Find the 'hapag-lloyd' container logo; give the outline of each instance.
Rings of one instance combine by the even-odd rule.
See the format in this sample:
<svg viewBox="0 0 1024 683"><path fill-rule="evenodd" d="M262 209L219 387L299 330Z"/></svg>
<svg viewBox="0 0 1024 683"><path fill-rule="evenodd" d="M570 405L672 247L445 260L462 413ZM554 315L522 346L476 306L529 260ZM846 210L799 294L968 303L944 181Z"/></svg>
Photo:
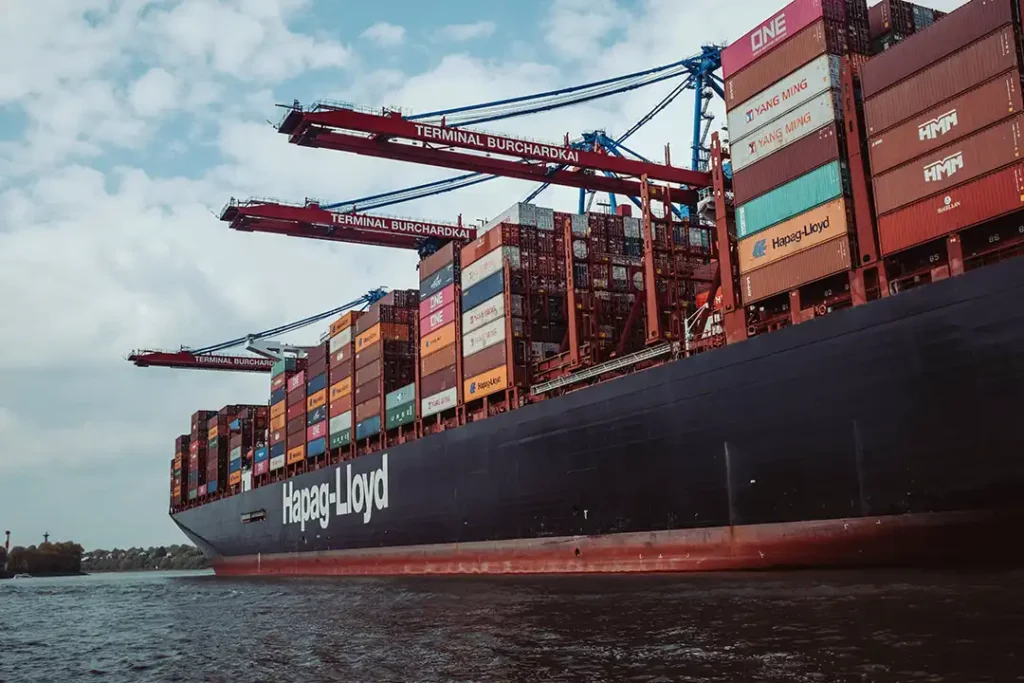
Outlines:
<svg viewBox="0 0 1024 683"><path fill-rule="evenodd" d="M362 514L363 524L369 523L374 509L381 510L389 507L388 456L385 452L381 458L380 468L354 475L352 463L346 465L344 483L341 466L335 469L335 480L333 490L330 482L304 488L294 488L290 481L282 485L283 495L283 524L299 524L301 530L305 531L307 523L318 523L321 529L326 529L332 516L342 516L350 514Z"/></svg>

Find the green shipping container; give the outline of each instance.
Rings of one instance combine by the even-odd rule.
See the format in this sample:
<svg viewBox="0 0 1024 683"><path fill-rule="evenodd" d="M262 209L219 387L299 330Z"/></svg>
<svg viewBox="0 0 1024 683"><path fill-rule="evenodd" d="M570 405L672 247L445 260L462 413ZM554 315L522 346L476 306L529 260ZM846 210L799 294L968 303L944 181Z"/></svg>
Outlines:
<svg viewBox="0 0 1024 683"><path fill-rule="evenodd" d="M844 177L846 173L839 161L834 161L800 177L739 207L736 212L737 238L742 239L833 199L841 195L846 185Z"/></svg>
<svg viewBox="0 0 1024 683"><path fill-rule="evenodd" d="M296 366L296 359L292 357L276 361L272 367L272 376L275 377L285 372L290 372L295 370Z"/></svg>
<svg viewBox="0 0 1024 683"><path fill-rule="evenodd" d="M351 441L352 430L349 428L330 435L329 446L330 449L338 448L349 444Z"/></svg>
<svg viewBox="0 0 1024 683"><path fill-rule="evenodd" d="M188 493L188 499L191 500L195 500L197 497L197 489L190 489Z"/></svg>
<svg viewBox="0 0 1024 683"><path fill-rule="evenodd" d="M389 411L415 401L415 382L386 395L385 402L385 410Z"/></svg>
<svg viewBox="0 0 1024 683"><path fill-rule="evenodd" d="M214 437L208 441L208 450L215 450L217 449L219 437Z"/></svg>
<svg viewBox="0 0 1024 683"><path fill-rule="evenodd" d="M411 402L396 408L391 409L386 412L386 429L389 430L407 424L414 422L416 418L415 403Z"/></svg>

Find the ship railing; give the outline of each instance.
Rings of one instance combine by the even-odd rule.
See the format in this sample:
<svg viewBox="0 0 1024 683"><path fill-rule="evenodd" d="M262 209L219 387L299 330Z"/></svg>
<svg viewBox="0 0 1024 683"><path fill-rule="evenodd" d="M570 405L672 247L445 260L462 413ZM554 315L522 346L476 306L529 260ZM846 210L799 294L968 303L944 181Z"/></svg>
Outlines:
<svg viewBox="0 0 1024 683"><path fill-rule="evenodd" d="M565 376L532 386L530 391L534 395L540 395L561 388L589 380L611 372L630 367L639 363L658 358L672 353L672 344L667 343L662 345L656 346L603 363L574 374Z"/></svg>

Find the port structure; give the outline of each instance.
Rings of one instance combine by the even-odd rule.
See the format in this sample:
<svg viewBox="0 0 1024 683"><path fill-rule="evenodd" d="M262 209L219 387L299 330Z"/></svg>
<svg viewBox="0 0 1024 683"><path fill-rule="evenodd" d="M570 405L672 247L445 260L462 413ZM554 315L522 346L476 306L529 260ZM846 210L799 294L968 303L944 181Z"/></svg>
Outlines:
<svg viewBox="0 0 1024 683"><path fill-rule="evenodd" d="M183 347L177 351L166 351L146 349L133 351L127 358L138 367L156 367L244 372L269 374L275 362L288 357L303 357L307 354L305 348L272 341L274 337L313 325L350 310L368 307L385 296L385 288L375 288L357 299L342 306L284 325L198 349ZM254 355L227 355L219 352L243 346Z"/></svg>

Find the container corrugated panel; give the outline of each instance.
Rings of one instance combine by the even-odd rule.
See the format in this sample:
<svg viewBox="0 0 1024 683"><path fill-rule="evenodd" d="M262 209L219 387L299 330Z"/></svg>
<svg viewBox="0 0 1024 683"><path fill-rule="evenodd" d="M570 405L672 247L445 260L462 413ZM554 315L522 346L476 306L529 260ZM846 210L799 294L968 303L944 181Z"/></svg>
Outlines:
<svg viewBox="0 0 1024 683"><path fill-rule="evenodd" d="M500 318L469 333L463 336L463 341L462 345L463 353L463 357L467 358L493 345L504 341L506 332L506 322L505 318Z"/></svg>
<svg viewBox="0 0 1024 683"><path fill-rule="evenodd" d="M328 405L323 405L310 412L307 413L307 427L322 421L328 417Z"/></svg>
<svg viewBox="0 0 1024 683"><path fill-rule="evenodd" d="M449 263L436 272L426 277L420 284L419 296L421 301L440 291L453 283L455 273L454 264Z"/></svg>
<svg viewBox="0 0 1024 683"><path fill-rule="evenodd" d="M505 302L503 294L499 294L475 307L471 310L463 313L462 318L462 328L463 334L471 332L505 315Z"/></svg>
<svg viewBox="0 0 1024 683"><path fill-rule="evenodd" d="M357 422L356 429L356 438L361 439L370 437L379 434L381 423L380 415L376 415L363 421Z"/></svg>
<svg viewBox="0 0 1024 683"><path fill-rule="evenodd" d="M360 404L357 404L355 408L355 418L357 422L362 421L380 413L381 409L381 401L379 396Z"/></svg>
<svg viewBox="0 0 1024 683"><path fill-rule="evenodd" d="M329 395L329 401L333 402L334 401L350 394L352 390L352 377L346 377L331 385Z"/></svg>
<svg viewBox="0 0 1024 683"><path fill-rule="evenodd" d="M827 51L827 43L824 19L820 19L794 36L763 58L757 60L731 78L727 79L725 86L726 108L730 109L749 99L768 85L779 80Z"/></svg>
<svg viewBox="0 0 1024 683"><path fill-rule="evenodd" d="M876 176L895 167L960 139L1021 111L1024 107L1022 103L1019 71L1016 69L977 87L952 100L943 103L869 140L869 148L872 173Z"/></svg>
<svg viewBox="0 0 1024 683"><path fill-rule="evenodd" d="M424 395L431 396L442 392L457 385L457 377L456 366L454 365L443 370L421 378L421 391Z"/></svg>
<svg viewBox="0 0 1024 683"><path fill-rule="evenodd" d="M273 406L275 404L282 403L286 398L287 392L283 385L282 387L271 392L270 397L269 403Z"/></svg>
<svg viewBox="0 0 1024 683"><path fill-rule="evenodd" d="M822 0L794 0L724 49L722 53L722 77L728 79L755 61L777 49L793 36L822 17L824 13Z"/></svg>
<svg viewBox="0 0 1024 683"><path fill-rule="evenodd" d="M381 387L381 383L379 379L374 379L367 383L356 387L353 393L353 402L357 405L365 402L380 395Z"/></svg>
<svg viewBox="0 0 1024 683"><path fill-rule="evenodd" d="M306 385L307 396L310 396L326 388L327 384L327 376L325 372L312 377Z"/></svg>
<svg viewBox="0 0 1024 683"><path fill-rule="evenodd" d="M878 231L882 254L889 255L1024 208L1024 165L1018 164L955 188L946 193L929 198L879 218Z"/></svg>
<svg viewBox="0 0 1024 683"><path fill-rule="evenodd" d="M288 379L286 385L288 394L290 395L305 384L306 378L306 374L304 370L297 373Z"/></svg>
<svg viewBox="0 0 1024 683"><path fill-rule="evenodd" d="M734 170L733 184L734 200L737 205L746 203L757 197L801 176L840 157L840 141L835 123L817 130L779 151L742 170Z"/></svg>
<svg viewBox="0 0 1024 683"><path fill-rule="evenodd" d="M329 343L329 350L331 354L335 354L351 344L353 339L353 328L350 327L345 329L335 336L331 337Z"/></svg>
<svg viewBox="0 0 1024 683"><path fill-rule="evenodd" d="M282 455L271 459L269 470L274 471L283 468L286 464L286 455Z"/></svg>
<svg viewBox="0 0 1024 683"><path fill-rule="evenodd" d="M842 197L817 207L805 213L771 227L753 236L737 242L739 272L743 274L776 262L839 236L848 233L849 224L848 204Z"/></svg>
<svg viewBox="0 0 1024 683"><path fill-rule="evenodd" d="M410 402L385 411L385 429L388 430L394 429L400 426L415 422L416 418L416 407L415 402Z"/></svg>
<svg viewBox="0 0 1024 683"><path fill-rule="evenodd" d="M503 231L499 229L486 232L484 235L462 248L460 258L463 270L468 267L485 254L489 253L503 245Z"/></svg>
<svg viewBox="0 0 1024 683"><path fill-rule="evenodd" d="M280 428L272 428L269 434L268 442L271 446L284 441L286 432L286 424L282 424Z"/></svg>
<svg viewBox="0 0 1024 683"><path fill-rule="evenodd" d="M326 436L307 443L307 457L316 457L325 453L327 446L327 439Z"/></svg>
<svg viewBox="0 0 1024 683"><path fill-rule="evenodd" d="M253 471L254 475L259 476L265 474L269 472L269 467L270 461L267 460L254 463L254 467Z"/></svg>
<svg viewBox="0 0 1024 683"><path fill-rule="evenodd" d="M1017 0L975 0L962 6L923 32L912 35L899 45L872 58L863 69L861 76L863 98L868 98L941 60L954 52L1013 21L1013 3Z"/></svg>
<svg viewBox="0 0 1024 683"><path fill-rule="evenodd" d="M302 432L306 428L304 412L303 414L290 420L287 425L286 431L286 435L289 436Z"/></svg>
<svg viewBox="0 0 1024 683"><path fill-rule="evenodd" d="M478 375L496 367L507 364L507 350L505 344L501 343L492 345L481 351L470 356L464 360L463 371L465 377L472 377Z"/></svg>
<svg viewBox="0 0 1024 683"><path fill-rule="evenodd" d="M459 250L455 242L448 242L432 254L422 259L418 267L421 279L426 276L455 261L455 257Z"/></svg>
<svg viewBox="0 0 1024 683"><path fill-rule="evenodd" d="M333 435L344 430L349 430L352 426L352 411L347 411L330 419L329 426L329 433Z"/></svg>
<svg viewBox="0 0 1024 683"><path fill-rule="evenodd" d="M413 383L391 392L385 396L385 410L391 410L415 401L415 384Z"/></svg>
<svg viewBox="0 0 1024 683"><path fill-rule="evenodd" d="M254 462L260 462L269 459L270 455L270 450L266 447L260 447L255 450L254 457Z"/></svg>
<svg viewBox="0 0 1024 683"><path fill-rule="evenodd" d="M457 314L456 305L454 301L441 309L434 312L421 321L420 329L422 334L429 334L445 326L454 322Z"/></svg>
<svg viewBox="0 0 1024 683"><path fill-rule="evenodd" d="M314 441L327 435L327 421L322 421L312 426L306 428L306 439L307 443Z"/></svg>
<svg viewBox="0 0 1024 683"><path fill-rule="evenodd" d="M325 405L327 401L327 389L321 389L321 390L307 398L306 407L306 411L312 411L321 406Z"/></svg>
<svg viewBox="0 0 1024 683"><path fill-rule="evenodd" d="M347 411L351 410L354 398L351 393L346 396L331 402L328 410L329 417L333 417Z"/></svg>
<svg viewBox="0 0 1024 683"><path fill-rule="evenodd" d="M463 394L467 403L506 389L508 385L508 367L503 365L464 380Z"/></svg>
<svg viewBox="0 0 1024 683"><path fill-rule="evenodd" d="M305 444L302 444L289 449L286 455L286 461L288 465L295 464L305 459Z"/></svg>
<svg viewBox="0 0 1024 683"><path fill-rule="evenodd" d="M455 302L455 283L449 286L421 301L419 311L420 319L422 320L431 314Z"/></svg>
<svg viewBox="0 0 1024 683"><path fill-rule="evenodd" d="M357 369L355 377L355 385L362 385L380 376L382 365L381 360L372 362L361 368Z"/></svg>
<svg viewBox="0 0 1024 683"><path fill-rule="evenodd" d="M849 239L844 235L833 240L826 242L765 267L754 270L740 277L741 301L746 305L795 289L810 283L849 269L851 264Z"/></svg>
<svg viewBox="0 0 1024 683"><path fill-rule="evenodd" d="M421 358L421 371L422 375L430 375L447 367L456 363L458 346L453 343L451 343L446 346L427 355Z"/></svg>
<svg viewBox="0 0 1024 683"><path fill-rule="evenodd" d="M807 103L788 113L772 124L741 140L735 141L730 148L734 174L763 162L783 151L794 144L842 118L839 93L834 90L828 90Z"/></svg>
<svg viewBox="0 0 1024 683"><path fill-rule="evenodd" d="M420 354L421 358L426 357L454 343L456 339L455 324L452 323L421 337L420 348Z"/></svg>
<svg viewBox="0 0 1024 683"><path fill-rule="evenodd" d="M475 285L501 269L504 263L503 256L504 252L500 247L482 256L471 264L463 268L460 279L462 288L464 291L469 289Z"/></svg>
<svg viewBox="0 0 1024 683"><path fill-rule="evenodd" d="M298 418L303 418L306 411L306 405L304 401L303 402L294 404L287 409L286 417L289 422L293 421Z"/></svg>
<svg viewBox="0 0 1024 683"><path fill-rule="evenodd" d="M352 442L353 432L353 428L347 428L331 434L328 441L328 447L331 449L336 449L347 445Z"/></svg>
<svg viewBox="0 0 1024 683"><path fill-rule="evenodd" d="M749 202L737 208L737 238L742 239L758 232L770 226L806 211L818 205L831 200L843 193L844 183L840 162L836 161L821 167Z"/></svg>
<svg viewBox="0 0 1024 683"><path fill-rule="evenodd" d="M877 214L882 215L1014 163L1021 159L1024 130L1024 117L1018 116L939 149L916 160L874 178L873 185Z"/></svg>
<svg viewBox="0 0 1024 683"><path fill-rule="evenodd" d="M504 271L499 270L491 275L487 278L462 293L461 309L465 311L469 311L504 291Z"/></svg>
<svg viewBox="0 0 1024 683"><path fill-rule="evenodd" d="M271 411L270 416L272 420L281 417L285 415L286 405L283 400L275 403L271 406Z"/></svg>
<svg viewBox="0 0 1024 683"><path fill-rule="evenodd" d="M428 417L440 413L457 406L458 402L458 391L456 387L452 387L437 394L421 399L421 416Z"/></svg>
<svg viewBox="0 0 1024 683"><path fill-rule="evenodd" d="M832 55L824 54L774 83L730 111L727 116L730 139L739 140L755 132L774 121L793 109L808 102L824 91L838 87L840 63L838 57Z"/></svg>
<svg viewBox="0 0 1024 683"><path fill-rule="evenodd" d="M362 351L378 343L381 339L381 327L379 323L362 333L357 337L355 345L357 354Z"/></svg>
<svg viewBox="0 0 1024 683"><path fill-rule="evenodd" d="M382 345L378 343L363 349L356 354L354 363L354 367L357 369L363 367L368 364L381 358Z"/></svg>
<svg viewBox="0 0 1024 683"><path fill-rule="evenodd" d="M1012 26L1008 26L919 73L910 79L903 81L866 101L864 105L864 114L868 137L873 137L902 122L947 100L952 98L1001 73L1017 66L1017 40ZM952 21L945 18L938 26Z"/></svg>

